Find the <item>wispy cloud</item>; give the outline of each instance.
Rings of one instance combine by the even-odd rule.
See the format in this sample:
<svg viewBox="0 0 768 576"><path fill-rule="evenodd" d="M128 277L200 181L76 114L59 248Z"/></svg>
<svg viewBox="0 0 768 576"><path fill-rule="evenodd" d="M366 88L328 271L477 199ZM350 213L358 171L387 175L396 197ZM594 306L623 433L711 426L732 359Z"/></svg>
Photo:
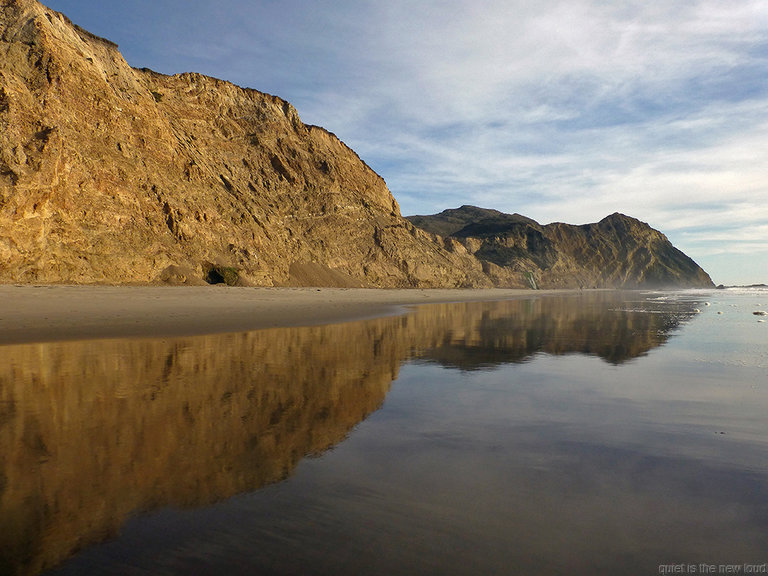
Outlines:
<svg viewBox="0 0 768 576"><path fill-rule="evenodd" d="M698 260L723 249L739 256L765 247L753 235L764 233L768 224L768 11L763 0L693 0L679 3L660 0L542 0L538 2L499 0L259 0L137 2L53 0L48 5L66 12L76 21L118 41L131 64L172 72L196 70L279 95L294 103L305 121L325 126L339 136L385 177L405 213L430 213L467 202L526 214L540 221L589 222L618 210L650 222ZM745 272L768 280L768 261L744 263Z"/></svg>

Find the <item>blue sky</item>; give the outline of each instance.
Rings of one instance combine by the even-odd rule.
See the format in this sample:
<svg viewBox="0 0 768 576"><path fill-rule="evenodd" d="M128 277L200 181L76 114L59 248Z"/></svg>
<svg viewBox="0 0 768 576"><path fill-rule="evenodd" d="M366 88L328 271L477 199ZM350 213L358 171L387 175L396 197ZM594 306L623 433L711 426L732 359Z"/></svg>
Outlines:
<svg viewBox="0 0 768 576"><path fill-rule="evenodd" d="M467 203L525 215L543 223L561 221L576 224L594 222L617 210L650 223L706 269L717 284L768 283L768 3L764 0L410 0L220 0L214 3L197 0L49 0L44 3L90 31L115 41L130 64L166 73L196 71L283 97L295 106L303 120L334 132L385 178L405 215L433 213Z"/></svg>

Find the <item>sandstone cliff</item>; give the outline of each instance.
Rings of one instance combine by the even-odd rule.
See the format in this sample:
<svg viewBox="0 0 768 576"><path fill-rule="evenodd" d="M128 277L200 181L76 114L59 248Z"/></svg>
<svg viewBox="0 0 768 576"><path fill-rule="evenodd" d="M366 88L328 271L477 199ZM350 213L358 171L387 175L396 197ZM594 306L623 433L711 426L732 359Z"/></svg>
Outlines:
<svg viewBox="0 0 768 576"><path fill-rule="evenodd" d="M0 281L98 283L227 281L260 285L301 284L403 286L434 286L491 285L477 261L462 250L451 253L401 217L398 206L382 179L332 133L302 123L294 107L279 98L196 74L168 76L129 67L113 43L90 34L34 0L3 0L0 15Z"/></svg>
<svg viewBox="0 0 768 576"><path fill-rule="evenodd" d="M411 222L427 231L459 242L484 263L484 269L497 285L514 285L524 282L536 288L597 287L642 288L657 287L714 287L709 275L682 252L673 246L663 234L641 221L618 213L613 214L596 223L577 226L560 223L542 225L517 213L512 215L470 206L464 206L458 209L445 211L437 215L409 217Z"/></svg>

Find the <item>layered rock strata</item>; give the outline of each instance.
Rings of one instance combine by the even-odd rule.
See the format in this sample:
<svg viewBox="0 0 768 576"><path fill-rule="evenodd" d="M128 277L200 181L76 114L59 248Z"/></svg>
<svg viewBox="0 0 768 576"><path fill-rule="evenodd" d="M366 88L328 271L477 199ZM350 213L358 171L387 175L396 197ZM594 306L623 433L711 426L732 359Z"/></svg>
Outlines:
<svg viewBox="0 0 768 576"><path fill-rule="evenodd" d="M169 76L129 67L114 44L89 33L34 0L8 0L0 13L0 282L127 283L199 283L203 281L260 285L317 284L344 286L489 286L480 264L463 250L450 252L400 216L399 206L380 177L330 131L303 124L293 106L280 98L197 74Z"/></svg>

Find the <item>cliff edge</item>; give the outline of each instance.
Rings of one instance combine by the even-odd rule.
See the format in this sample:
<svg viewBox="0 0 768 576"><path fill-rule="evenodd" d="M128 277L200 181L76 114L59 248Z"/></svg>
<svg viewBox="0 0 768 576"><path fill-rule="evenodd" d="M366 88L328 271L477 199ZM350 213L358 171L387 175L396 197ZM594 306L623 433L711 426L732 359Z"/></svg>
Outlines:
<svg viewBox="0 0 768 576"><path fill-rule="evenodd" d="M490 286L480 264L467 253L450 253L400 216L399 206L381 178L331 132L302 123L294 107L280 98L197 74L165 75L129 67L113 43L90 34L34 0L3 1L0 22L0 282L90 283L219 282L259 285L414 286Z"/></svg>

